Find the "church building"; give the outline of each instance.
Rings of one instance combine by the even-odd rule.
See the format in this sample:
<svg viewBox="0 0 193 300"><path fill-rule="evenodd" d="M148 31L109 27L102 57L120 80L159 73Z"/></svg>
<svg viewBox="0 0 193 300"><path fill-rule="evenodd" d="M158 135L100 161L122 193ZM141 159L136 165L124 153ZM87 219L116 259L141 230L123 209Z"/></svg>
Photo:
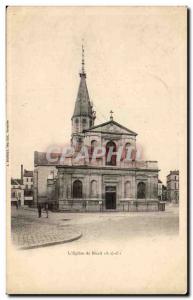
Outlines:
<svg viewBox="0 0 193 300"><path fill-rule="evenodd" d="M67 211L129 211L141 209L155 210L159 209L158 192L158 175L159 171L157 161L142 161L137 152L136 141L137 133L116 122L113 117L113 113L111 110L109 120L101 124L95 125L96 113L90 100L86 80L86 74L84 66L84 49L82 49L82 68L80 74L80 82L73 114L71 120L72 128L70 145L71 149L62 154L62 151L49 153L35 151L34 156L34 198L37 203L42 202L49 202L50 205L54 205L57 209Z"/></svg>

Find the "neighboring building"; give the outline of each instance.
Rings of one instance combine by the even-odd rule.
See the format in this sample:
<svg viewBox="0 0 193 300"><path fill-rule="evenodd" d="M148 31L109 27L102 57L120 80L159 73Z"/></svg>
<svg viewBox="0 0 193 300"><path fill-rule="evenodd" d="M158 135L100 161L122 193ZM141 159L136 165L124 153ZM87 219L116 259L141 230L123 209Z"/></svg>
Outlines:
<svg viewBox="0 0 193 300"><path fill-rule="evenodd" d="M80 74L80 83L79 87L73 115L71 119L72 123L71 146L75 148L75 152L70 154L63 159L60 153L52 153L51 157L52 161L48 159L45 152L34 152L34 196L35 202L56 201L59 209L70 210L80 210L84 208L95 211L104 210L129 210L129 205L140 203L154 203L156 208L158 207L158 173L159 171L157 161L141 161L136 159L136 139L137 133L125 127L114 120L111 112L110 120L94 127L95 113L89 97L86 81L86 74L84 68L84 56L82 59L82 70ZM92 159L94 152L96 155L98 147L105 149L105 155L98 155L97 160ZM78 160L79 150L84 148L88 150L88 156ZM120 160L118 159L119 153L114 154L122 147L122 151ZM130 156L131 160L125 159Z"/></svg>
<svg viewBox="0 0 193 300"><path fill-rule="evenodd" d="M165 184L164 186L161 180L158 180L158 199L161 201L167 201L167 190Z"/></svg>
<svg viewBox="0 0 193 300"><path fill-rule="evenodd" d="M33 171L31 171L24 169L23 179L23 183L25 187L26 190L33 190Z"/></svg>
<svg viewBox="0 0 193 300"><path fill-rule="evenodd" d="M23 170L23 165L21 165L21 178L19 179L11 179L11 204L14 205L18 204L20 206L26 205L31 206L33 203L33 171Z"/></svg>
<svg viewBox="0 0 193 300"><path fill-rule="evenodd" d="M24 203L25 205L29 205L29 206L33 204L33 171L31 171L24 169L24 172L21 177L23 178L23 184L25 189L24 190Z"/></svg>
<svg viewBox="0 0 193 300"><path fill-rule="evenodd" d="M167 176L167 199L169 202L178 203L179 203L179 171L177 170L173 170L175 171L170 171L170 172Z"/></svg>
<svg viewBox="0 0 193 300"><path fill-rule="evenodd" d="M22 183L21 179L15 179L11 178L11 205L13 206L17 206L19 207L24 205L24 187Z"/></svg>

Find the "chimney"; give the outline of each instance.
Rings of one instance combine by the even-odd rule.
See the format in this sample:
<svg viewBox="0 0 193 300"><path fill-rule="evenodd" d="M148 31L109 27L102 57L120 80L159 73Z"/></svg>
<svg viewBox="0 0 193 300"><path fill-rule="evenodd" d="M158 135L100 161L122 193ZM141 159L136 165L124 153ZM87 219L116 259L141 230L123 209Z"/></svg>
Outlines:
<svg viewBox="0 0 193 300"><path fill-rule="evenodd" d="M23 185L23 165L21 165L21 182Z"/></svg>

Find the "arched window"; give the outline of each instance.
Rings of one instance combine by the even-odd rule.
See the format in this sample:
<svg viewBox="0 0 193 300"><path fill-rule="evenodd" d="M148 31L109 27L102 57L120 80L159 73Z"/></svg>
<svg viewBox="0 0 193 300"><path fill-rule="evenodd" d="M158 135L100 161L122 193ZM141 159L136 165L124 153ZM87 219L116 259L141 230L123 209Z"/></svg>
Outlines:
<svg viewBox="0 0 193 300"><path fill-rule="evenodd" d="M91 195L92 197L96 197L97 195L97 184L96 180L92 180L91 183Z"/></svg>
<svg viewBox="0 0 193 300"><path fill-rule="evenodd" d="M73 184L73 198L82 198L82 182L79 180L75 180Z"/></svg>
<svg viewBox="0 0 193 300"><path fill-rule="evenodd" d="M81 137L78 137L76 138L75 151L79 152L80 151L82 147L83 141Z"/></svg>
<svg viewBox="0 0 193 300"><path fill-rule="evenodd" d="M91 149L90 153L91 151L91 157L94 151L94 149L97 145L97 141L96 140L92 140L91 143Z"/></svg>
<svg viewBox="0 0 193 300"><path fill-rule="evenodd" d="M87 119L85 118L82 119L82 125L84 129L87 125Z"/></svg>
<svg viewBox="0 0 193 300"><path fill-rule="evenodd" d="M75 128L77 132L79 128L79 119L77 117L75 120Z"/></svg>
<svg viewBox="0 0 193 300"><path fill-rule="evenodd" d="M125 158L129 160L131 159L131 143L126 143L125 146Z"/></svg>
<svg viewBox="0 0 193 300"><path fill-rule="evenodd" d="M137 186L137 198L140 199L145 199L146 195L146 186L144 182L139 182Z"/></svg>
<svg viewBox="0 0 193 300"><path fill-rule="evenodd" d="M111 154L114 152L116 152L116 144L112 141L111 141L107 143L106 146L106 165L108 165L115 166L116 164L116 154Z"/></svg>
<svg viewBox="0 0 193 300"><path fill-rule="evenodd" d="M129 198L131 194L131 182L130 181L126 181L125 184L125 198Z"/></svg>

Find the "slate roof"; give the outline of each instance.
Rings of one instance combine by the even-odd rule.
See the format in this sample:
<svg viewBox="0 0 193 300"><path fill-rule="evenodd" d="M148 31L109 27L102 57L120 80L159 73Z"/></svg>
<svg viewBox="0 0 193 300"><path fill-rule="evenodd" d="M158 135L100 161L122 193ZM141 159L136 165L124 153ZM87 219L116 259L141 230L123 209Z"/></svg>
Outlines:
<svg viewBox="0 0 193 300"><path fill-rule="evenodd" d="M30 171L25 169L24 172L24 177L33 177L33 171Z"/></svg>
<svg viewBox="0 0 193 300"><path fill-rule="evenodd" d="M49 161L47 158L46 152L41 152L35 151L34 154L34 163L35 167L37 165L50 165L54 166L60 164L60 160L62 155L62 153L51 153L51 158L53 159L54 157L54 161Z"/></svg>
<svg viewBox="0 0 193 300"><path fill-rule="evenodd" d="M173 170L175 171L170 171L170 173L166 176L169 177L171 175L179 175L179 170Z"/></svg>
<svg viewBox="0 0 193 300"><path fill-rule="evenodd" d="M22 185L22 180L21 179L17 179L11 178L11 185Z"/></svg>
<svg viewBox="0 0 193 300"><path fill-rule="evenodd" d="M87 87L86 80L86 74L82 74L81 72L80 77L81 77L79 87L74 110L73 117L80 116L88 116L92 117L92 108L91 104Z"/></svg>

